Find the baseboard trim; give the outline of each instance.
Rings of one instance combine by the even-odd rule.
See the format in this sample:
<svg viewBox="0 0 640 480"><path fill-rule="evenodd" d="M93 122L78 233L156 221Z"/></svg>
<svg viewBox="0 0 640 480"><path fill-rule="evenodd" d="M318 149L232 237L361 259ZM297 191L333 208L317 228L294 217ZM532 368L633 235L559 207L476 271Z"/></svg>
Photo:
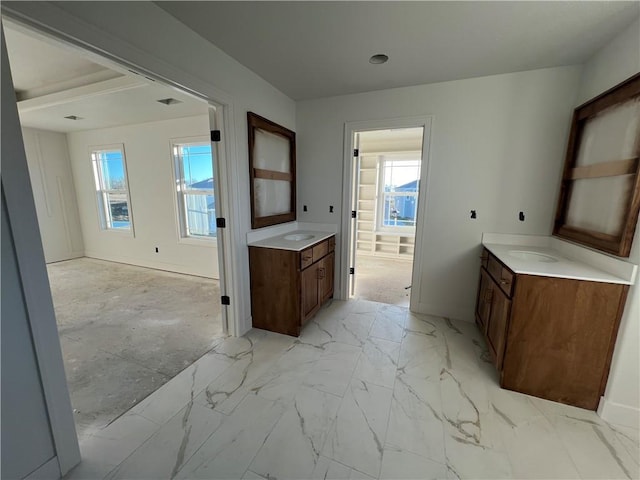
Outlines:
<svg viewBox="0 0 640 480"><path fill-rule="evenodd" d="M640 409L633 407L609 401L605 397L601 397L597 411L597 413L601 418L609 423L620 425L637 429L640 422Z"/></svg>
<svg viewBox="0 0 640 480"><path fill-rule="evenodd" d="M90 258L141 267L164 271L189 275L217 280L219 279L211 274L186 267L162 262L150 262L129 257L121 256L102 255L91 251L86 251L84 256Z"/></svg>
<svg viewBox="0 0 640 480"><path fill-rule="evenodd" d="M60 468L57 457L53 457L38 468L33 472L23 479L26 480L52 480L61 478L61 473Z"/></svg>

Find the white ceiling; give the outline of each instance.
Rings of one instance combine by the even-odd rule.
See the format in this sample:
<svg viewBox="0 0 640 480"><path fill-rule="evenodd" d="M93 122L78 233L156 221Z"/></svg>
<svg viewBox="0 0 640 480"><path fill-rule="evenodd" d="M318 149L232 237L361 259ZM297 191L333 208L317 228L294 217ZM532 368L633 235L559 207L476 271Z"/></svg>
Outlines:
<svg viewBox="0 0 640 480"><path fill-rule="evenodd" d="M359 132L359 146L361 153L378 152L422 151L422 147L423 127L409 128L391 129L363 131Z"/></svg>
<svg viewBox="0 0 640 480"><path fill-rule="evenodd" d="M535 2L519 1L424 2L296 1L292 2L208 1L158 1L157 5L295 100L315 98L556 66L582 63L640 15L640 2L608 1ZM370 55L386 53L391 58L385 65L371 65L368 61Z"/></svg>
<svg viewBox="0 0 640 480"><path fill-rule="evenodd" d="M22 126L61 132L66 132L95 129L207 114L208 109L205 103L171 88L145 80L136 75L126 75L90 61L79 51L3 21L4 30L14 85L18 93L18 108ZM183 103L165 106L156 100L174 97ZM63 117L77 115L81 120L70 120Z"/></svg>

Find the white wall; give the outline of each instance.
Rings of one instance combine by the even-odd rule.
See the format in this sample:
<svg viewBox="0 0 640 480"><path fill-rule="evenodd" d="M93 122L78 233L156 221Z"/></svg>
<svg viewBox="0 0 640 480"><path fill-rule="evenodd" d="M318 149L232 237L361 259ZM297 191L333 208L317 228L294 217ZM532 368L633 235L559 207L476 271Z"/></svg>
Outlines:
<svg viewBox="0 0 640 480"><path fill-rule="evenodd" d="M65 374L35 206L24 148L3 31L0 35L1 63L1 136L0 147L2 195L2 259L1 358L2 426L2 478L23 478L31 474L30 478L58 478L80 461L80 454Z"/></svg>
<svg viewBox="0 0 640 480"><path fill-rule="evenodd" d="M23 292L5 203L3 196L1 217L2 255L2 342L1 346L2 382L2 422L1 468L4 477L19 479L25 477L55 456L55 448L47 415L46 403L38 370L37 360L30 331L28 312L23 301ZM12 414L19 409L30 412L26 418ZM30 428L25 428L24 422L28 419Z"/></svg>
<svg viewBox="0 0 640 480"><path fill-rule="evenodd" d="M25 149L46 262L50 263L80 257L84 255L84 249L76 196L68 150L66 134L28 128L22 128Z"/></svg>
<svg viewBox="0 0 640 480"><path fill-rule="evenodd" d="M228 224L232 239L229 267L233 269L235 296L231 301L238 317L237 335L251 329L250 314L248 251L246 244L246 234L250 229L249 184L246 112L253 111L291 129L295 129L295 103L264 80L194 32L151 2L13 2L3 5L4 13L33 25L67 35L109 55L157 74L212 98L225 105L226 123L222 126L224 147L230 157L229 172L225 172L233 202ZM212 29L216 20L212 19Z"/></svg>
<svg viewBox="0 0 640 480"><path fill-rule="evenodd" d="M603 418L614 423L626 424L637 428L640 422L640 289L637 278L636 284L630 287L624 314L620 326L608 383L599 411ZM582 103L623 81L640 71L640 18L610 42L585 64L578 96L578 104ZM635 264L640 264L640 221L637 225L629 261Z"/></svg>
<svg viewBox="0 0 640 480"><path fill-rule="evenodd" d="M176 204L176 196L173 180L173 162L171 150L171 140L194 136L208 138L209 120L206 115L102 129L67 133L68 143L76 188L86 256L107 260L218 279L218 262L216 242L180 238ZM135 237L128 232L101 229L99 220L90 152L93 148L114 144L124 144Z"/></svg>
<svg viewBox="0 0 640 480"><path fill-rule="evenodd" d="M427 228L423 244L415 247L422 250L421 289L411 293L419 296L419 311L472 321L478 279L481 232L550 234L567 138L581 67L561 67L329 98L299 102L297 108L298 158L298 220L338 224L341 211L344 122L424 115L433 115L428 183L420 190L427 195L427 208L420 215ZM477 210L478 218L471 221L469 213L471 209ZM525 211L526 222L518 221L518 213ZM329 214L329 204L335 205L337 214ZM309 212L302 212L301 204L308 204Z"/></svg>

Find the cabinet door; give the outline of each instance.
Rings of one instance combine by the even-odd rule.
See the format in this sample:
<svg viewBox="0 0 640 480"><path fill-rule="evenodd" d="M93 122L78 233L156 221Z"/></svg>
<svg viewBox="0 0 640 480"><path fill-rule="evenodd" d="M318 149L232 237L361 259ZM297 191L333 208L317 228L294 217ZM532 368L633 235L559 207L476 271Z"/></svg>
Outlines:
<svg viewBox="0 0 640 480"><path fill-rule="evenodd" d="M493 292L493 282L490 278L485 270L481 269L480 283L476 307L476 320L483 333L486 334L488 321L491 311L491 303Z"/></svg>
<svg viewBox="0 0 640 480"><path fill-rule="evenodd" d="M486 328L486 336L488 343L496 368L501 372L503 360L511 305L511 301L498 286L490 280L493 285L493 292L489 319Z"/></svg>
<svg viewBox="0 0 640 480"><path fill-rule="evenodd" d="M303 322L313 314L320 305L319 288L319 261L301 272L301 287L302 309L302 318Z"/></svg>
<svg viewBox="0 0 640 480"><path fill-rule="evenodd" d="M319 298L322 303L333 295L334 285L334 259L335 255L333 252L323 258L319 263Z"/></svg>

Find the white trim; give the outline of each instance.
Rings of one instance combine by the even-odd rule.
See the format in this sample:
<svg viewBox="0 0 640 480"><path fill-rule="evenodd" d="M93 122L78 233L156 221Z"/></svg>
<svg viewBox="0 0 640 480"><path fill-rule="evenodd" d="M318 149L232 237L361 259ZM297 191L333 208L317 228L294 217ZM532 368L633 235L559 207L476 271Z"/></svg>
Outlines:
<svg viewBox="0 0 640 480"><path fill-rule="evenodd" d="M385 163L398 160L413 161L418 162L418 167L421 173L422 163L421 152L412 152L410 155L406 152L402 152L397 154L391 154L379 155L377 161L378 169L378 173L376 185L376 207L374 210L374 232L378 234L396 234L399 236L415 236L416 226L386 226L382 225L385 211L384 204L385 196L415 196L417 201L419 196L419 192L385 192L384 187ZM417 204L416 206L416 224L417 222ZM418 158L416 160L416 153Z"/></svg>
<svg viewBox="0 0 640 480"><path fill-rule="evenodd" d="M340 268L338 277L339 283L336 289L342 299L349 299L348 288L351 212L353 193L353 176L352 163L354 146L353 142L354 132L363 131L419 127L423 127L422 159L417 214L418 223L415 233L415 242L412 275L412 291L417 293L411 295L410 310L427 313L426 311L419 309L423 306L417 303L421 286L421 272L419 267L422 263L422 250L420 246L425 235L427 219L426 214L426 200L429 191L430 153L431 133L434 116L426 115L376 120L346 122L344 129L343 182L343 208Z"/></svg>
<svg viewBox="0 0 640 480"><path fill-rule="evenodd" d="M210 246L217 245L217 230L215 236L209 237L193 235L189 233L188 218L185 205L186 195L213 195L215 200L215 186L210 191L199 190L197 191L185 189L185 178L184 167L181 154L175 152L177 147L184 146L200 145L202 146L209 145L211 148L212 178L216 179L215 164L215 151L209 138L205 136L194 136L190 137L174 138L170 139L170 155L172 166L172 187L177 225L178 243L205 246ZM180 190L175 189L179 181L180 185ZM216 207L216 217L218 217L218 210Z"/></svg>
<svg viewBox="0 0 640 480"><path fill-rule="evenodd" d="M106 259L101 253L90 251L86 251L83 257L109 262L161 271L169 272L217 280L219 279L210 274L204 273L194 273L194 268L168 262L154 261L149 261L141 260L137 257L132 257L120 254L118 255L110 255Z"/></svg>
<svg viewBox="0 0 640 480"><path fill-rule="evenodd" d="M135 229L128 174L127 162L124 144L123 143L89 146L89 159L91 163L95 186L97 188L95 197L100 230L104 232L116 232L130 236L135 238ZM126 196L130 228L119 228L111 226L113 222L107 203L105 201L105 194L122 194L124 190L119 190L107 189L105 183L101 166L102 161L100 153L119 151L122 157L123 171L125 185L124 192ZM95 154L98 154L98 158L94 159Z"/></svg>
<svg viewBox="0 0 640 480"><path fill-rule="evenodd" d="M210 248L214 249L217 248L217 236L211 237L188 236L186 237L179 237L177 241L180 244L195 246L206 248Z"/></svg>
<svg viewBox="0 0 640 480"><path fill-rule="evenodd" d="M22 480L28 480L57 479L61 478L60 468L57 457L53 457L31 473Z"/></svg>
<svg viewBox="0 0 640 480"><path fill-rule="evenodd" d="M212 142L212 154L214 167L214 196L216 204L216 218L236 219L235 209L239 187L233 188L233 181L238 181L237 173L233 171L235 162L230 162L229 152L235 143L231 141L233 134L231 112L228 106L209 106L209 117L210 129L216 129L221 130L221 138L219 142ZM224 333L235 336L244 335L251 327L251 319L247 328L246 318L242 324L239 312L239 296L242 291L240 283L242 275L238 271L238 262L234 261L236 253L236 243L232 239L240 237L240 221L229 221L226 228L217 230L216 234L218 261L218 276L220 280L220 294L231 296L230 306L221 305L223 329Z"/></svg>
<svg viewBox="0 0 640 480"><path fill-rule="evenodd" d="M597 413L601 418L609 423L620 425L637 429L640 424L640 408L629 406L609 401L604 397L601 398L597 411Z"/></svg>
<svg viewBox="0 0 640 480"><path fill-rule="evenodd" d="M2 179L10 225L15 243L15 251L33 342L54 443L61 474L65 474L80 461L80 453L64 368L59 338L38 223L21 130L4 37L2 32L2 88L2 140L1 144L3 168Z"/></svg>
<svg viewBox="0 0 640 480"><path fill-rule="evenodd" d="M80 52L85 56L100 64L124 74L131 72L137 73L149 79L179 90L184 93L208 102L232 105L232 98L229 94L175 66L119 38L69 14L53 2L36 2L28 4L24 1L17 9L3 1L0 5L2 14L20 27L29 31L33 31L40 36L51 39L56 43L62 42L65 46ZM100 37L94 46L79 38ZM110 51L102 50L97 44L110 44ZM126 58L111 53L111 51L125 51ZM164 72L164 76L160 74L153 72ZM173 80L181 78L181 82Z"/></svg>
<svg viewBox="0 0 640 480"><path fill-rule="evenodd" d="M129 76L123 76L107 80L58 92L23 100L18 102L18 109L20 113L26 113L32 111L51 107L76 101L86 100L98 96L115 93L145 86L148 84L139 79Z"/></svg>
<svg viewBox="0 0 640 480"><path fill-rule="evenodd" d="M51 197L46 179L47 177L44 165L44 157L42 153L42 145L41 138L42 136L40 131L35 131L34 134L36 140L35 144L36 152L36 158L39 174L39 178L46 208L48 218L53 217L53 211L50 198Z"/></svg>

